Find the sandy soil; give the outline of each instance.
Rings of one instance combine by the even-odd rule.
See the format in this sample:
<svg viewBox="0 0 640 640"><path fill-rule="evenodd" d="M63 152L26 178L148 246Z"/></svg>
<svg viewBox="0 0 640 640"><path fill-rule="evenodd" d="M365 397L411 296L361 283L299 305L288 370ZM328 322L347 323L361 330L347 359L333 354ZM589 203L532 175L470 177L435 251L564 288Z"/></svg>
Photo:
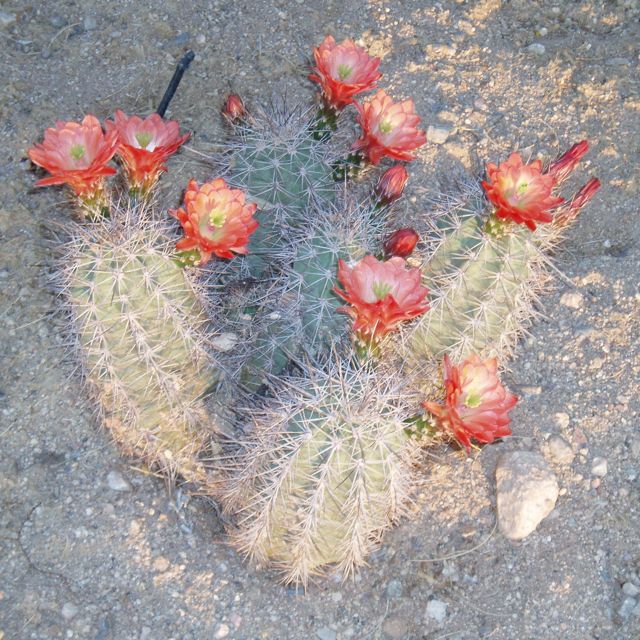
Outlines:
<svg viewBox="0 0 640 640"><path fill-rule="evenodd" d="M6 153L0 162L0 500L0 637L4 640L75 638L98 640L302 639L617 640L640 638L640 616L624 609L623 583L640 583L640 424L638 416L640 361L639 220L640 10L638 1L450 1L222 1L20 2L1 3L0 141ZM425 125L450 129L445 144L426 144L412 168L411 196L444 189L451 174L481 171L484 161L502 158L512 149L552 156L585 136L594 146L584 173L598 174L604 187L570 234L559 262L566 276L546 301L547 315L521 347L508 382L524 396L514 415L514 437L467 460L448 450L436 451L421 499L422 514L388 535L382 548L353 582L319 581L304 594L279 586L271 573L255 571L228 548L214 509L204 501L166 492L162 483L129 467L97 425L65 353L56 301L44 286L52 253L51 226L70 215L59 190L36 190L25 151L55 119L77 119L89 111L104 119L116 108L145 114L154 108L185 47L198 54L168 113L195 132L193 147L203 149L222 134L217 111L226 92L236 90L252 101L286 91L290 98L310 101L313 90L303 73L311 47L327 34L358 39L383 60L385 84L395 96L412 96ZM578 453L570 466L554 465L563 493L552 515L525 541L513 544L495 532L495 463L501 450L540 450L550 434L562 434ZM172 206L190 174L202 171L185 152L174 161L162 195ZM111 491L106 476L116 469L130 481L129 491ZM609 472L600 481L590 475L594 457L606 457ZM447 605L442 622L434 614L433 600ZM570 305L560 303L564 293L580 293Z"/></svg>

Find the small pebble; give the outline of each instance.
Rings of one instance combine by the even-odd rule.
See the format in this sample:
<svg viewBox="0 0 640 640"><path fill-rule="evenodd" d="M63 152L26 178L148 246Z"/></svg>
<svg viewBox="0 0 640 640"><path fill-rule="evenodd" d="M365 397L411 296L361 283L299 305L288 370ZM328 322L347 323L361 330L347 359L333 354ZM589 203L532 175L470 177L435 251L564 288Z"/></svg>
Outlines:
<svg viewBox="0 0 640 640"><path fill-rule="evenodd" d="M629 446L630 452L632 457L636 459L640 459L640 438L635 438L630 441Z"/></svg>
<svg viewBox="0 0 640 640"><path fill-rule="evenodd" d="M426 608L426 612L427 616L435 620L438 624L442 624L445 620L447 613L447 603L436 599L434 599L429 601Z"/></svg>
<svg viewBox="0 0 640 640"><path fill-rule="evenodd" d="M544 45L540 43L533 43L526 48L528 52L532 53L536 55L542 55L544 54L546 50Z"/></svg>
<svg viewBox="0 0 640 640"><path fill-rule="evenodd" d="M323 627L316 631L316 635L319 640L336 640L337 636L336 631L328 627Z"/></svg>
<svg viewBox="0 0 640 640"><path fill-rule="evenodd" d="M448 138L451 132L451 129L446 127L429 125L427 131L427 140L435 144L444 144Z"/></svg>
<svg viewBox="0 0 640 640"><path fill-rule="evenodd" d="M582 307L584 298L582 294L578 292L567 292L562 295L560 299L560 303L565 306L572 309L579 309Z"/></svg>
<svg viewBox="0 0 640 640"><path fill-rule="evenodd" d="M61 613L62 617L66 620L69 621L75 617L78 613L78 609L76 605L71 602L67 602L62 606Z"/></svg>
<svg viewBox="0 0 640 640"><path fill-rule="evenodd" d="M634 598L640 594L640 588L631 582L625 582L622 588L623 593L627 596L633 597Z"/></svg>
<svg viewBox="0 0 640 640"><path fill-rule="evenodd" d="M169 568L170 564L168 559L163 556L158 556L153 563L153 567L155 571L160 572L165 572Z"/></svg>
<svg viewBox="0 0 640 640"><path fill-rule="evenodd" d="M601 457L595 457L592 462L591 470L591 474L598 477L603 477L607 475L608 469L608 464L606 459Z"/></svg>
<svg viewBox="0 0 640 640"><path fill-rule="evenodd" d="M131 486L129 483L120 472L116 470L113 470L108 473L107 478L107 482L110 489L121 492L126 492L131 490Z"/></svg>
<svg viewBox="0 0 640 640"><path fill-rule="evenodd" d="M559 464L568 465L573 461L575 454L570 444L560 436L556 435L552 435L547 442L546 445L545 451L552 460Z"/></svg>
<svg viewBox="0 0 640 640"><path fill-rule="evenodd" d="M152 640L151 635L152 631L150 627L146 626L142 627L140 635L139 640Z"/></svg>
<svg viewBox="0 0 640 640"><path fill-rule="evenodd" d="M627 619L638 605L635 599L631 597L626 597L622 603L618 611L618 615L623 619Z"/></svg>
<svg viewBox="0 0 640 640"><path fill-rule="evenodd" d="M389 598L399 598L402 596L403 588L402 584L399 580L395 579L388 583L386 591Z"/></svg>
<svg viewBox="0 0 640 640"><path fill-rule="evenodd" d="M63 16L59 14L54 14L49 18L49 22L52 27L59 29L67 25L68 24L67 19Z"/></svg>
<svg viewBox="0 0 640 640"><path fill-rule="evenodd" d="M225 638L229 635L230 631L230 627L226 624L223 623L218 625L215 632L213 637L217 640L220 639Z"/></svg>
<svg viewBox="0 0 640 640"><path fill-rule="evenodd" d="M222 333L211 340L211 345L214 349L218 351L225 352L229 351L234 348L238 341L238 336L233 333Z"/></svg>
<svg viewBox="0 0 640 640"><path fill-rule="evenodd" d="M395 640L404 640L408 631L408 626L406 621L404 618L394 617L386 620L383 625L383 629L384 633Z"/></svg>
<svg viewBox="0 0 640 640"><path fill-rule="evenodd" d="M196 43L200 45L204 45L206 42L206 36L203 34L198 34L196 38Z"/></svg>
<svg viewBox="0 0 640 640"><path fill-rule="evenodd" d="M89 31L93 30L97 28L97 21L95 17L91 15L86 15L83 21L83 26L85 31Z"/></svg>

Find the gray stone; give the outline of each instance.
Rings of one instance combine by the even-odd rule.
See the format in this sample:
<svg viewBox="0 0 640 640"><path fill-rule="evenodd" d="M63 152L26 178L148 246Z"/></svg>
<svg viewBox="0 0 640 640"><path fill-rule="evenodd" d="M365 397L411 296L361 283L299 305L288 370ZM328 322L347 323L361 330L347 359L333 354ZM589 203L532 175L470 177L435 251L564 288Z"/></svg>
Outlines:
<svg viewBox="0 0 640 640"><path fill-rule="evenodd" d="M623 593L627 596L633 597L634 598L640 594L640 588L631 582L625 582L622 588Z"/></svg>
<svg viewBox="0 0 640 640"><path fill-rule="evenodd" d="M10 13L2 11L0 13L0 25L6 28L12 26L16 23L17 19L17 15L14 13Z"/></svg>
<svg viewBox="0 0 640 640"><path fill-rule="evenodd" d="M595 457L592 462L591 469L591 474L598 477L603 477L607 475L608 469L608 464L606 459L602 457Z"/></svg>
<svg viewBox="0 0 640 640"><path fill-rule="evenodd" d="M151 633L152 635L152 630L150 627L144 626L143 625L140 635L139 640L152 640Z"/></svg>
<svg viewBox="0 0 640 640"><path fill-rule="evenodd" d="M551 460L559 464L568 465L573 461L575 454L570 444L565 439L558 435L552 435L547 442L544 450L545 452Z"/></svg>
<svg viewBox="0 0 640 640"><path fill-rule="evenodd" d="M85 31L89 31L94 30L97 28L97 21L94 15L86 15L83 21L83 27Z"/></svg>
<svg viewBox="0 0 640 640"><path fill-rule="evenodd" d="M408 626L407 622L404 618L394 617L386 620L383 625L383 631L386 635L395 640L400 640L404 639L408 631Z"/></svg>
<svg viewBox="0 0 640 640"><path fill-rule="evenodd" d="M426 615L430 618L434 620L439 624L444 623L447 613L448 603L435 599L433 599L428 602L426 609Z"/></svg>
<svg viewBox="0 0 640 640"><path fill-rule="evenodd" d="M521 451L504 454L499 460L496 471L498 524L503 535L512 540L521 540L534 531L542 520L550 514L555 506L559 491L558 483L555 475L543 457L538 452Z"/></svg>
<svg viewBox="0 0 640 640"><path fill-rule="evenodd" d="M336 631L328 627L322 627L321 629L317 630L316 635L319 640L336 640L337 636Z"/></svg>
<svg viewBox="0 0 640 640"><path fill-rule="evenodd" d="M63 27L67 25L68 23L67 19L63 16L59 14L54 14L49 18L49 22L51 26L58 29Z"/></svg>
<svg viewBox="0 0 640 640"><path fill-rule="evenodd" d="M403 588L402 584L399 580L395 579L388 583L386 591L389 598L399 598L402 596Z"/></svg>
<svg viewBox="0 0 640 640"><path fill-rule="evenodd" d="M532 53L536 55L542 55L544 54L546 50L545 46L541 43L533 43L526 48L528 52Z"/></svg>
<svg viewBox="0 0 640 640"><path fill-rule="evenodd" d="M631 452L632 457L636 459L640 459L640 438L636 437L631 440L629 444L630 454Z"/></svg>
<svg viewBox="0 0 640 640"><path fill-rule="evenodd" d="M562 295L560 299L560 303L565 306L572 309L579 309L583 306L584 296L580 292L574 291L572 292L567 292Z"/></svg>
<svg viewBox="0 0 640 640"><path fill-rule="evenodd" d="M444 144L448 138L451 132L450 128L442 126L429 125L427 131L427 140L435 144Z"/></svg>
<svg viewBox="0 0 640 640"><path fill-rule="evenodd" d="M66 602L62 607L61 611L61 615L66 621L70 621L72 619L76 616L78 612L78 608L74 603L70 602Z"/></svg>
<svg viewBox="0 0 640 640"><path fill-rule="evenodd" d="M120 472L116 470L113 470L108 473L107 478L107 482L110 489L121 492L126 492L131 490L131 486L129 483Z"/></svg>
<svg viewBox="0 0 640 640"><path fill-rule="evenodd" d="M635 599L631 597L626 597L623 601L618 611L618 615L623 619L627 619L638 605Z"/></svg>

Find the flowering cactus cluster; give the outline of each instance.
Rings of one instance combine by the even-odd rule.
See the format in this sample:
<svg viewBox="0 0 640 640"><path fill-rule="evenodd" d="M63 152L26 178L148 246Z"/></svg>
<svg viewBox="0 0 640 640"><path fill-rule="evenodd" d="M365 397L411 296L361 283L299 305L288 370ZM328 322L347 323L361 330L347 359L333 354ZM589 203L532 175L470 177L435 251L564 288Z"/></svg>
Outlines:
<svg viewBox="0 0 640 640"><path fill-rule="evenodd" d="M416 485L421 451L435 441L451 440L467 451L511 434L509 412L518 400L501 383L498 372L535 312L534 303L550 277L550 254L567 226L601 186L594 177L568 201L555 192L589 149L584 140L546 167L538 159L527 164L516 151L503 163L487 165L486 179L438 207L420 209L412 227L393 229L393 210L410 176L406 167L426 141L412 99L396 102L382 89L361 103L361 94L378 88L380 61L349 39L339 45L329 35L315 51L310 79L320 86L318 112L301 109L249 110L239 96L228 96L222 111L230 130L227 148L213 161L217 176L201 185L190 180L181 208L163 210L154 205L154 188L169 158L189 137L155 113L144 119L118 111L103 130L95 116L86 116L81 123L59 122L28 155L51 174L38 184L68 184L75 193L83 221L72 229L60 278L73 321L80 357L104 419L125 452L172 477L178 476L217 499L235 523L229 533L234 546L261 562L278 568L286 581L303 583L332 564L347 575L363 564L385 530L404 516ZM350 112L363 132L348 148L336 132ZM343 170L393 161L367 192L366 176ZM208 409L213 401L231 415L233 438L221 438L217 419ZM129 192L125 196L106 180L117 171L109 162L117 154Z"/></svg>

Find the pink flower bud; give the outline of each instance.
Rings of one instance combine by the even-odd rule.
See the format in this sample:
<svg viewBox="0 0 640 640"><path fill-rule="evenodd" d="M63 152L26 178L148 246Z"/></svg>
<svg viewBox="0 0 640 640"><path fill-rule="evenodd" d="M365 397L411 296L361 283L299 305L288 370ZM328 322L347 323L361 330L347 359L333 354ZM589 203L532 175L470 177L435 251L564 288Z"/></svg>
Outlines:
<svg viewBox="0 0 640 640"><path fill-rule="evenodd" d="M247 113L242 100L237 94L230 94L227 98L223 107L222 112L223 116L232 122L236 123L243 119L246 114Z"/></svg>
<svg viewBox="0 0 640 640"><path fill-rule="evenodd" d="M395 256L404 258L410 255L413 251L419 239L418 233L413 228L404 228L396 231L387 238L383 244L384 252L387 257Z"/></svg>
<svg viewBox="0 0 640 640"><path fill-rule="evenodd" d="M404 166L398 164L390 168L382 174L376 186L375 191L383 204L390 204L401 197L408 179L409 175Z"/></svg>

